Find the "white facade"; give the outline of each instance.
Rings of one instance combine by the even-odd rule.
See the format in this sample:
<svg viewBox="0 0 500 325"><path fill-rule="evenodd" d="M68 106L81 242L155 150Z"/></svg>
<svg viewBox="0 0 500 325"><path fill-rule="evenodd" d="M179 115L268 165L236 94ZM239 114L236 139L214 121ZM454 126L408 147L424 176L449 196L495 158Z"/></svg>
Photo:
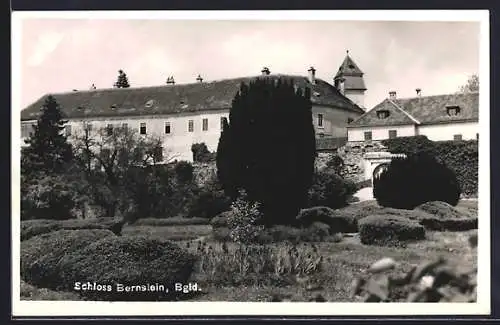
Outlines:
<svg viewBox="0 0 500 325"><path fill-rule="evenodd" d="M401 125L399 126L390 126L364 127L348 128L348 141L351 142L370 140L381 140L388 139L390 131L395 131L397 137L402 137L413 136L417 135L417 131L415 125ZM367 138L365 140L365 133L368 137L371 132L371 139Z"/></svg>
<svg viewBox="0 0 500 325"><path fill-rule="evenodd" d="M474 140L478 138L479 130L478 122L458 122L454 123L447 123L428 125L408 125L396 126L364 127L348 128L348 141L352 142L361 141L366 141L365 134L371 132L371 140L381 140L390 139L389 131L396 131L396 136L399 137L422 135L426 136L430 140L434 141L467 140Z"/></svg>
<svg viewBox="0 0 500 325"><path fill-rule="evenodd" d="M365 90L345 90L344 93L344 95L348 98L354 103L360 107L364 109L365 108L364 104L365 94Z"/></svg>
<svg viewBox="0 0 500 325"><path fill-rule="evenodd" d="M454 140L456 136L460 136L464 140L476 140L479 133L479 127L478 122L463 122L461 123L435 124L436 125L422 125L418 126L418 134L427 136L427 138L433 141L443 141Z"/></svg>
<svg viewBox="0 0 500 325"><path fill-rule="evenodd" d="M72 136L83 133L84 122L92 124L92 130L97 130L105 128L109 125L113 125L113 127L122 127L125 123L128 128L136 130L140 134L141 128L141 124L145 125L146 136L159 137L163 140L163 153L165 159L172 159L192 161L191 145L195 143L205 143L210 151L216 151L222 128L222 118L229 118L229 110L220 110L222 111L199 112L191 114L162 115L154 116L115 117L79 119L68 119L67 127L71 128L71 134L68 138L70 141ZM31 121L23 121L21 125L31 125L37 122ZM23 138L22 144L24 145L24 139L27 132L22 132ZM170 130L168 134L167 122Z"/></svg>

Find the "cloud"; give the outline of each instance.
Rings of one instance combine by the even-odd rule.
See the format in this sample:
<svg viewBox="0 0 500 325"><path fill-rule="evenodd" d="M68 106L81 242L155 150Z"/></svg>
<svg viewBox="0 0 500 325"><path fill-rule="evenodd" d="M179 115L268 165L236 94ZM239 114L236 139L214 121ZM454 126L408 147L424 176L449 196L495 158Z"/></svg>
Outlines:
<svg viewBox="0 0 500 325"><path fill-rule="evenodd" d="M43 63L46 58L55 50L64 38L64 33L51 31L51 32L44 33L39 36L36 42L35 48L32 54L28 57L27 64L30 66L35 67Z"/></svg>

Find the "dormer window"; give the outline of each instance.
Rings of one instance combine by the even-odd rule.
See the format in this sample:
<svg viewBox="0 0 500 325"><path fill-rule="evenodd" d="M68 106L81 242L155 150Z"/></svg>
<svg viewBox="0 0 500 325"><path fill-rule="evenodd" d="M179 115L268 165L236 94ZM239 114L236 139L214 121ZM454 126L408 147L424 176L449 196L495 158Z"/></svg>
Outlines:
<svg viewBox="0 0 500 325"><path fill-rule="evenodd" d="M455 116L459 115L460 111L460 107L458 106L448 106L446 107L447 111L447 115L451 116Z"/></svg>
<svg viewBox="0 0 500 325"><path fill-rule="evenodd" d="M383 119L388 118L389 114L389 111L387 110L379 110L378 112L377 110L377 115L378 119Z"/></svg>
<svg viewBox="0 0 500 325"><path fill-rule="evenodd" d="M153 100L149 100L145 103L145 107L148 108L152 107L155 103L155 101Z"/></svg>

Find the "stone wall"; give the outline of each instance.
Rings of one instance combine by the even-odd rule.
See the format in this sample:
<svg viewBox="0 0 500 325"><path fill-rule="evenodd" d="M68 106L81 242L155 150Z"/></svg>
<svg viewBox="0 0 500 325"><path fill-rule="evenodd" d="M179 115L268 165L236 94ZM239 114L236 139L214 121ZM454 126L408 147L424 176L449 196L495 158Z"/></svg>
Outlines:
<svg viewBox="0 0 500 325"><path fill-rule="evenodd" d="M195 182L200 186L202 186L206 184L206 183L216 179L217 168L216 167L216 163L214 160L213 162L205 163L201 163L197 162L193 163L193 174Z"/></svg>
<svg viewBox="0 0 500 325"><path fill-rule="evenodd" d="M377 152L386 151L386 148L382 145L380 141L373 141L369 142L348 142L343 146L333 151L324 151L318 152L318 156L316 160L316 168L320 170L325 168L328 161L333 155L338 155L343 159L344 163L343 172L341 176L356 183L364 180L364 166L363 155L368 152Z"/></svg>

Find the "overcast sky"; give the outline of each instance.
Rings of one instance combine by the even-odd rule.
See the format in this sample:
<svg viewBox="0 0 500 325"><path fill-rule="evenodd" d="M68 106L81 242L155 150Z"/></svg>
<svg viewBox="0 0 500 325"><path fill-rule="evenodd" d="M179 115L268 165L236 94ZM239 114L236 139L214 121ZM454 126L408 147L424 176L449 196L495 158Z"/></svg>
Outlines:
<svg viewBox="0 0 500 325"><path fill-rule="evenodd" d="M132 87L164 84L167 77L173 75L177 83L192 83L199 73L206 81L259 74L263 66L268 66L272 73L307 75L307 69L314 65L318 78L331 82L348 49L351 56L365 74L366 92L365 104L369 109L387 97L390 90L396 90L399 97L413 96L416 88L421 88L423 95L455 92L466 81L467 77L479 71L479 22L454 22L298 21L179 21L157 20L97 20L75 19L25 19L22 24L21 59L21 104L23 108L44 94L70 91L74 89L88 89L93 82L97 88L110 88L116 80L119 68L127 73Z"/></svg>

